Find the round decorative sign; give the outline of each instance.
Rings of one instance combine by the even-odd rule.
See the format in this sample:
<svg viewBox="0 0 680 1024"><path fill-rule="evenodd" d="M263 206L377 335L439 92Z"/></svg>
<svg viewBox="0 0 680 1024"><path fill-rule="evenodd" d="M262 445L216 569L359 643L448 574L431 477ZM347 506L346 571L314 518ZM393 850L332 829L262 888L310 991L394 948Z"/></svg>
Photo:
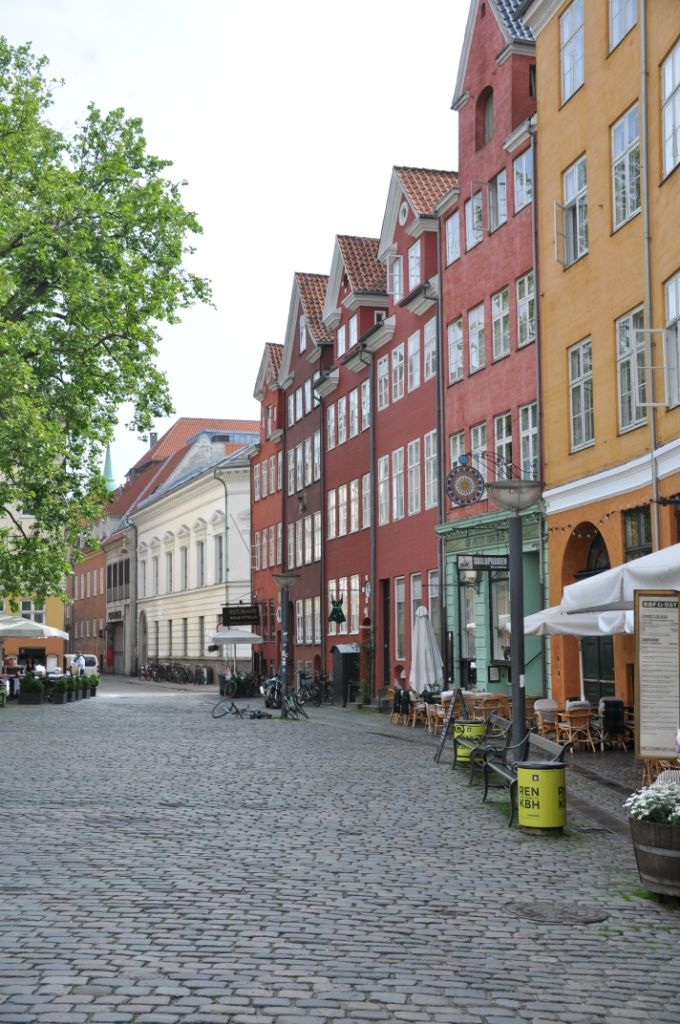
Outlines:
<svg viewBox="0 0 680 1024"><path fill-rule="evenodd" d="M476 469L467 465L458 465L449 472L446 479L446 489L451 501L458 505L470 505L482 499L485 488L484 479Z"/></svg>

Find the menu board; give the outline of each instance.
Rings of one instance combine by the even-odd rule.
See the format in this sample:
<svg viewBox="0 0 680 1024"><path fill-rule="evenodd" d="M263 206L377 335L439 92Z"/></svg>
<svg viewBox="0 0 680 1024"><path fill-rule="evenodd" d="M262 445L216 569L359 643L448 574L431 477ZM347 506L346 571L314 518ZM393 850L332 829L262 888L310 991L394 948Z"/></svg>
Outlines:
<svg viewBox="0 0 680 1024"><path fill-rule="evenodd" d="M677 756L677 732L680 725L680 664L678 639L680 620L680 593L673 591L635 591L635 604L636 669L635 673L636 739L636 757L641 758L661 758Z"/></svg>

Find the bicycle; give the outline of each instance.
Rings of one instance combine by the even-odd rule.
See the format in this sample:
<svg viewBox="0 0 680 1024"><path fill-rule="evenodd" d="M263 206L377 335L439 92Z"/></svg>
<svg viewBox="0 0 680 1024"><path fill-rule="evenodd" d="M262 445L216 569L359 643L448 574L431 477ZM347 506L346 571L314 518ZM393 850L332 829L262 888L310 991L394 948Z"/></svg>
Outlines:
<svg viewBox="0 0 680 1024"><path fill-rule="evenodd" d="M305 719L309 719L309 716L299 701L295 692L289 690L284 699L285 710L287 716L297 720L299 715L302 715Z"/></svg>
<svg viewBox="0 0 680 1024"><path fill-rule="evenodd" d="M244 717L244 714L247 709L238 707L231 698L227 697L216 704L212 707L211 714L212 718L221 718L228 714L233 715L241 719Z"/></svg>
<svg viewBox="0 0 680 1024"><path fill-rule="evenodd" d="M297 696L298 700L301 705L306 701L314 702L319 707L323 701L324 696L323 691L319 684L313 681L310 673L300 673L298 679Z"/></svg>

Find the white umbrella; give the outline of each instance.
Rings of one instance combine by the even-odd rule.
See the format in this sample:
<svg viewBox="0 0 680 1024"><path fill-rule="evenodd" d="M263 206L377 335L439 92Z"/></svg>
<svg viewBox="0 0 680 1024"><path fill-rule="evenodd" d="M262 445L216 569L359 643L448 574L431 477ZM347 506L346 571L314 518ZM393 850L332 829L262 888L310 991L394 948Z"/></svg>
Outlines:
<svg viewBox="0 0 680 1024"><path fill-rule="evenodd" d="M54 638L69 639L69 634L65 631L23 618L13 616L0 612L0 638Z"/></svg>
<svg viewBox="0 0 680 1024"><path fill-rule="evenodd" d="M676 544L578 581L565 587L560 606L563 611L570 613L584 611L624 610L633 608L635 590L680 590L680 544Z"/></svg>
<svg viewBox="0 0 680 1024"><path fill-rule="evenodd" d="M443 662L427 607L421 605L416 609L415 620L412 635L412 647L411 668L409 678L409 684L414 691L419 694L425 689L434 686L442 687L443 683Z"/></svg>
<svg viewBox="0 0 680 1024"><path fill-rule="evenodd" d="M209 638L209 643L214 644L232 644L247 643L252 645L263 642L263 637L257 634L248 631L235 629L219 630Z"/></svg>
<svg viewBox="0 0 680 1024"><path fill-rule="evenodd" d="M609 636L621 633L632 634L634 630L633 615L632 611L587 612L567 613L559 606L554 606L524 617L524 634L538 636L567 635L579 637L586 636Z"/></svg>

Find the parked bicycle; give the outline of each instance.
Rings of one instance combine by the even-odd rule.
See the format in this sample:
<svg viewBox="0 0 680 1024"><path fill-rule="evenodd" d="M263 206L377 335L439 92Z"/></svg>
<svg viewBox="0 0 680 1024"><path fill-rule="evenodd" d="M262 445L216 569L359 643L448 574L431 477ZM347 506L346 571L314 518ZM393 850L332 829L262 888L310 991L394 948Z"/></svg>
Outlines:
<svg viewBox="0 0 680 1024"><path fill-rule="evenodd" d="M313 680L311 674L301 671L298 675L298 681L296 695L298 700L301 705L306 702L310 702L320 706L324 699L324 691L322 686L315 680Z"/></svg>
<svg viewBox="0 0 680 1024"><path fill-rule="evenodd" d="M264 680L260 687L260 691L264 699L265 707L278 709L282 707L282 699L283 701L281 682L278 675ZM300 714L305 718L309 717L302 706L294 692L289 690L286 695L285 700L285 709L287 716L297 719Z"/></svg>
<svg viewBox="0 0 680 1024"><path fill-rule="evenodd" d="M228 675L223 673L219 675L220 687L220 693L232 698L238 695L245 698L255 697L258 693L258 685L256 677L251 673L244 673L237 671Z"/></svg>

